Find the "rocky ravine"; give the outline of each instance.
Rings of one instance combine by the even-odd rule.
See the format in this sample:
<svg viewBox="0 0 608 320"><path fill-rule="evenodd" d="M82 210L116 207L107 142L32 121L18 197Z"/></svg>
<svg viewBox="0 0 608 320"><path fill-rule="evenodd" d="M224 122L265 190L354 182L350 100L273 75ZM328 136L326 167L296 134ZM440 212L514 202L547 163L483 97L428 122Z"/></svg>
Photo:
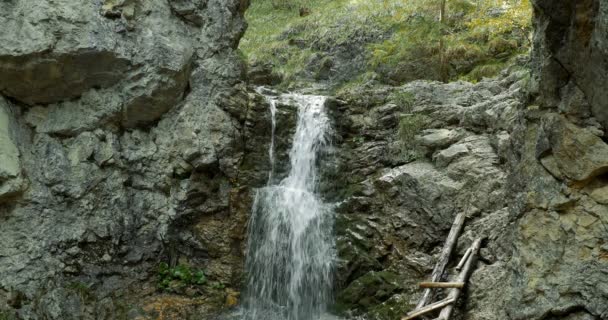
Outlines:
<svg viewBox="0 0 608 320"><path fill-rule="evenodd" d="M110 0L93 2L14 0L0 2L0 28L12 31L0 33L0 217L0 316L28 319L213 319L216 311L237 301L242 281L244 230L251 204L250 189L266 183L271 124L267 104L243 84L245 69L235 50L245 25L242 16L247 0ZM418 301L416 282L427 278L456 213L468 209L468 219L457 249L460 255L475 237L486 236L478 265L457 316L461 319L568 319L575 320L608 319L608 234L604 225L608 222L606 116L608 5L598 0L568 1L535 0L535 52L499 77L474 84L460 82L447 84L417 81L398 88L378 87L345 94L327 104L336 124L335 148L324 159L324 196L338 203L336 230L340 256L336 311L367 315L372 319L398 319ZM170 294L157 289L159 262L204 269L210 283L191 289L177 288ZM294 124L294 109L283 105L277 114L278 162L284 162Z"/></svg>
<svg viewBox="0 0 608 320"><path fill-rule="evenodd" d="M538 1L535 5L534 51L529 62L513 67L497 79L486 80L477 84L413 82L400 88L371 88L365 92L346 94L334 103L334 114L341 126L340 167L334 177L344 189L328 186L327 192L337 200L345 199L338 209L337 228L341 261L336 308L366 314L373 319L396 319L415 306L420 293L415 284L427 279L457 211L468 210L468 218L458 246L460 256L475 237L486 237L478 266L472 277L465 302L460 305L459 319L608 319L608 235L606 228L608 221L607 193L608 149L606 142L606 98L602 96L608 86L606 74L608 6L600 1ZM399 114L401 115L403 143L397 139ZM346 177L339 172L353 172Z"/></svg>

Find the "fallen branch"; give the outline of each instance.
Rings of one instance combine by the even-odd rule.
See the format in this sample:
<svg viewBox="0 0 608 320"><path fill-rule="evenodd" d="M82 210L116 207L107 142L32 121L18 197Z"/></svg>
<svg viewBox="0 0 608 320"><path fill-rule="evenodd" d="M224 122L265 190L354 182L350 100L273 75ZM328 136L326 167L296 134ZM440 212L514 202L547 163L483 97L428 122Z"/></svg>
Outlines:
<svg viewBox="0 0 608 320"><path fill-rule="evenodd" d="M419 288L462 288L464 287L464 283L462 282L423 282L419 283Z"/></svg>
<svg viewBox="0 0 608 320"><path fill-rule="evenodd" d="M466 215L466 211L458 214L453 223L450 232L442 250L439 260L436 264L431 276L431 282L440 282L453 250L463 227ZM431 297L431 288L425 289L421 298L415 309L420 309L428 303Z"/></svg>
<svg viewBox="0 0 608 320"><path fill-rule="evenodd" d="M444 307L456 301L452 298L448 298L428 305L422 308L418 309L415 310L409 313L404 317L400 320L410 320L418 317L433 311Z"/></svg>
<svg viewBox="0 0 608 320"><path fill-rule="evenodd" d="M458 276L456 281L466 283L473 269L474 264L477 260L477 256L479 251L482 239L478 237L473 243L470 248L471 253L465 263L462 270ZM434 320L449 320L452 314L454 307L453 305L446 305L439 315L440 316ZM460 296L461 292L461 288L452 288L448 296L448 299L454 299L456 302Z"/></svg>

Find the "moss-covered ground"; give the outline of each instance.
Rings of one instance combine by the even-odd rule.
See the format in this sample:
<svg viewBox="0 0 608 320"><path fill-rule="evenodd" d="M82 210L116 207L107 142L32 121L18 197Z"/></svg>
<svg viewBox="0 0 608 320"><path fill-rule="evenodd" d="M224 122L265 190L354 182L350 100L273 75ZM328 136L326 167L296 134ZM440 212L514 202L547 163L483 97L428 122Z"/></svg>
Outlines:
<svg viewBox="0 0 608 320"><path fill-rule="evenodd" d="M440 80L446 72L448 80L465 80L475 82L484 77L491 77L501 71L512 57L528 50L530 45L531 11L529 0L482 1L454 0L448 1L447 18L443 24L438 22L439 0L253 0L246 14L249 27L239 47L250 64L269 63L283 76L283 87L305 86L312 82L329 79L330 85L335 88L354 86L371 81L396 85L416 79ZM346 77L323 75L337 63L326 59L340 60L353 59L353 69L333 67L334 72L349 73ZM344 55L344 51L353 51L353 56ZM349 61L337 61L343 65L348 66ZM361 66L354 62L359 59L363 60ZM306 11L307 15L301 16L300 11Z"/></svg>

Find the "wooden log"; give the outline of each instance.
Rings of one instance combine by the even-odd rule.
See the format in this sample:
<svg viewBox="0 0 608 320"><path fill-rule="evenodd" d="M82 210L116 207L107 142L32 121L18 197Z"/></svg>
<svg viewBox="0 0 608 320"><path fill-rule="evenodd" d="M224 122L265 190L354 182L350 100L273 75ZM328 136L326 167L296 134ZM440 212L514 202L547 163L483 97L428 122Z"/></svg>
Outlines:
<svg viewBox="0 0 608 320"><path fill-rule="evenodd" d="M462 288L464 287L464 283L462 282L423 282L419 283L419 288Z"/></svg>
<svg viewBox="0 0 608 320"><path fill-rule="evenodd" d="M441 253L438 261L435 266L431 276L431 282L440 282L443 276L446 267L463 227L466 215L466 210L457 215L454 221ZM424 290L423 294L416 307L417 310L425 306L431 298L431 289L429 288Z"/></svg>
<svg viewBox="0 0 608 320"><path fill-rule="evenodd" d="M400 320L410 320L428 313L433 311L444 307L456 301L452 298L448 298L428 305L422 308L418 309L415 310L409 313L404 317Z"/></svg>
<svg viewBox="0 0 608 320"><path fill-rule="evenodd" d="M482 239L478 237L473 243L470 248L471 252L462 270L458 276L457 281L466 283L473 269L473 267L477 260L477 256L479 251ZM440 314L435 320L449 320L453 312L454 306L452 305L446 305ZM454 301L457 301L460 295L462 290L459 288L452 288L448 296L449 299L454 299Z"/></svg>
<svg viewBox="0 0 608 320"><path fill-rule="evenodd" d="M468 248L465 252L465 253L461 259L461 260L457 266L456 269L456 271L460 271L464 265L468 258L471 253L471 248Z"/></svg>

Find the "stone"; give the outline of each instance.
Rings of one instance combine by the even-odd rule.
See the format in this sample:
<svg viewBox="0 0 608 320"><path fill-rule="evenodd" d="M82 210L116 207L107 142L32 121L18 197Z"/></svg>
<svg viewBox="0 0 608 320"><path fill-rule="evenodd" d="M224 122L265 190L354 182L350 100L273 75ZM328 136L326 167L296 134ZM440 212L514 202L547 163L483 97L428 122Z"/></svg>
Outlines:
<svg viewBox="0 0 608 320"><path fill-rule="evenodd" d="M416 138L422 146L428 147L433 149L446 147L452 144L460 139L464 135L457 130L445 129L426 129L418 136Z"/></svg>
<svg viewBox="0 0 608 320"><path fill-rule="evenodd" d="M240 293L236 291L228 289L226 289L227 294L225 303L226 307L234 307L238 305Z"/></svg>
<svg viewBox="0 0 608 320"><path fill-rule="evenodd" d="M438 167L444 167L448 165L451 161L469 153L469 149L468 149L466 144L455 144L446 149L439 152L433 157Z"/></svg>
<svg viewBox="0 0 608 320"><path fill-rule="evenodd" d="M77 98L92 90L103 90L107 97L92 96L83 104L70 103L66 106L55 106L56 112L71 114L75 108L84 113L88 106L106 118L120 114L120 105L124 103L123 122L124 126L136 126L153 122L180 101L187 84L194 51L192 44L188 42L189 30L174 24L160 14L157 3L148 4L157 14L144 16L141 26L156 24L160 33L147 33L136 28L132 35L136 40L119 36L111 30L119 25L121 21L110 21L99 13L99 4L75 4L68 1L62 1L51 4L21 0L16 2L0 4L0 24L5 29L15 28L20 31L3 33L0 41L6 44L0 51L0 93L30 105L45 105L63 102ZM132 1L106 2L101 9L107 13L132 8ZM117 96L120 102L102 106L99 99L112 100ZM99 115L86 115L89 127ZM58 126L57 118L62 118L60 113L54 118L49 126ZM54 33L66 35L59 40L55 39ZM89 42L89 34L94 34L95 38ZM136 50L135 43L139 46L136 54L131 54ZM16 21L25 27L15 25Z"/></svg>
<svg viewBox="0 0 608 320"><path fill-rule="evenodd" d="M553 114L549 114L543 120L543 131L540 138L543 139L543 134L547 135L550 151L555 160L560 171L566 177L575 181L586 181L604 173L608 172L608 145L602 139L585 128L581 128L573 124L563 117Z"/></svg>
<svg viewBox="0 0 608 320"><path fill-rule="evenodd" d="M572 77L577 87L585 94L586 102L590 105L594 116L602 123L604 127L608 126L608 95L602 88L608 85L608 77L605 72L608 68L608 63L603 57L608 53L608 43L605 36L608 29L608 13L603 2L596 0L587 0L574 3L558 2L547 0L533 0L537 12L535 19L535 25L538 29L534 40L536 48L533 55L537 58L536 73L538 80L542 85L541 94L552 101L567 101L571 99L567 96L559 96L558 88L564 87L568 78ZM575 89L569 92L576 94Z"/></svg>
<svg viewBox="0 0 608 320"><path fill-rule="evenodd" d="M593 199L594 200L599 203L604 205L608 204L608 186L604 186L604 187L597 188L592 191L590 195Z"/></svg>
<svg viewBox="0 0 608 320"><path fill-rule="evenodd" d="M8 103L4 99L0 97L0 202L22 191L24 183L21 173L21 167L20 152L15 143L13 136L16 132L14 129L15 118L10 110Z"/></svg>

